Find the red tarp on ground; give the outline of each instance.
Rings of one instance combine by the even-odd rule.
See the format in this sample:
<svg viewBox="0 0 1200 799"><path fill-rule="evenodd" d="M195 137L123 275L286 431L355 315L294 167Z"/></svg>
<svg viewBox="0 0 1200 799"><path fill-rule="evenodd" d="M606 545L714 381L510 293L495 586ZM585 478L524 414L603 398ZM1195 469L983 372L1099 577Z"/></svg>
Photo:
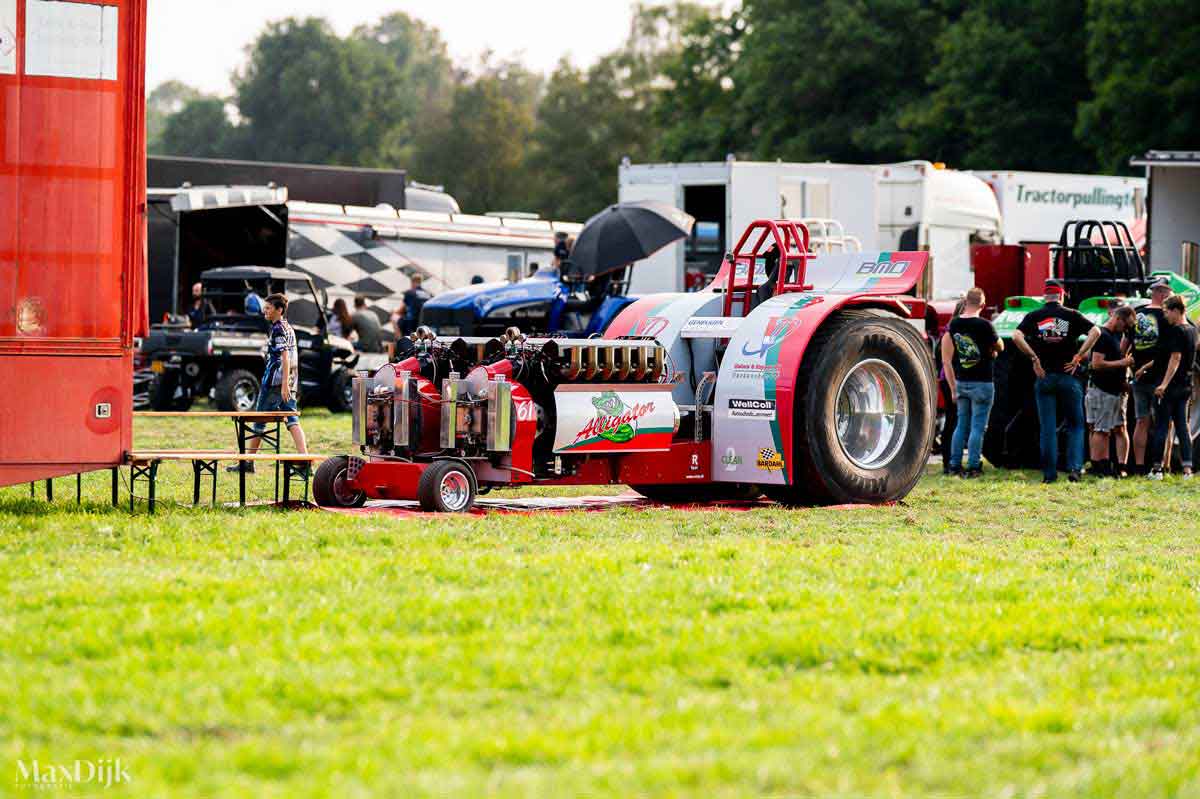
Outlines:
<svg viewBox="0 0 1200 799"><path fill-rule="evenodd" d="M527 515L544 512L565 513L578 511L591 512L628 508L639 510L655 510L678 509L698 511L743 511L765 508L784 509L769 500L745 501L727 501L702 504L666 505L654 502L632 492L619 495L578 497L533 497L500 499L478 498L470 515L481 516L498 513ZM392 516L445 518L445 514L423 513L415 501L372 500L360 509L322 508L329 511L350 515L371 515L384 514ZM870 508L872 505L843 505L831 507L837 509Z"/></svg>

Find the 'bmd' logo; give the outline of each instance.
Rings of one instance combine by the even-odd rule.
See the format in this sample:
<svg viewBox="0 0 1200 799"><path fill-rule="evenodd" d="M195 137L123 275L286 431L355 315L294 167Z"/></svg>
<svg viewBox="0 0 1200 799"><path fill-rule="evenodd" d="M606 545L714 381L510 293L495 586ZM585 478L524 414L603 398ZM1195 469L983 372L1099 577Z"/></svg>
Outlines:
<svg viewBox="0 0 1200 799"><path fill-rule="evenodd" d="M761 357L777 344L781 342L791 333L800 326L800 320L782 317L771 317L764 332L758 347L754 349L750 349L750 342L744 343L742 349L742 354L748 357Z"/></svg>
<svg viewBox="0 0 1200 799"><path fill-rule="evenodd" d="M902 274L906 272L910 265L910 261L887 261L878 263L872 262L864 262L856 272L861 275L892 276Z"/></svg>

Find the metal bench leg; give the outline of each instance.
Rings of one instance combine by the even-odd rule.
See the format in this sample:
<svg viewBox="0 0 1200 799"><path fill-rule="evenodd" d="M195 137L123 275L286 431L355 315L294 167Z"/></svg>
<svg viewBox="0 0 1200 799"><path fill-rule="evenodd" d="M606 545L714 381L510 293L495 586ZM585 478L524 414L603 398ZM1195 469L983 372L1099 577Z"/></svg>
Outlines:
<svg viewBox="0 0 1200 799"><path fill-rule="evenodd" d="M36 496L36 481L31 481L29 485L30 485L30 498L35 500Z"/></svg>
<svg viewBox="0 0 1200 799"><path fill-rule="evenodd" d="M131 465L131 474L129 487L130 493L130 505L129 509L131 514L134 512L134 508L136 489L136 483L138 467L134 465Z"/></svg>
<svg viewBox="0 0 1200 799"><path fill-rule="evenodd" d="M240 461L238 470L239 476L239 502L241 507L245 507L246 503L246 470Z"/></svg>
<svg viewBox="0 0 1200 799"><path fill-rule="evenodd" d="M113 507L119 507L119 467L111 467L111 497Z"/></svg>
<svg viewBox="0 0 1200 799"><path fill-rule="evenodd" d="M151 462L149 469L149 513L154 515L155 511L156 479L159 462Z"/></svg>
<svg viewBox="0 0 1200 799"><path fill-rule="evenodd" d="M279 499L279 493L280 471L279 462L276 461L274 467L275 489L275 502L278 503ZM277 420L275 424L275 440L274 442L276 455L280 454L281 440L280 422Z"/></svg>
<svg viewBox="0 0 1200 799"><path fill-rule="evenodd" d="M193 459L192 462L194 472L193 501L194 506L198 505L200 497L200 485L204 474L211 474L212 479L211 498L213 507L216 507L216 484L219 467L220 462L215 460L211 461L202 459Z"/></svg>
<svg viewBox="0 0 1200 799"><path fill-rule="evenodd" d="M77 473L76 477L77 479L77 505L81 505L82 501L82 473Z"/></svg>
<svg viewBox="0 0 1200 799"><path fill-rule="evenodd" d="M47 502L53 503L53 479L47 479L45 482Z"/></svg>

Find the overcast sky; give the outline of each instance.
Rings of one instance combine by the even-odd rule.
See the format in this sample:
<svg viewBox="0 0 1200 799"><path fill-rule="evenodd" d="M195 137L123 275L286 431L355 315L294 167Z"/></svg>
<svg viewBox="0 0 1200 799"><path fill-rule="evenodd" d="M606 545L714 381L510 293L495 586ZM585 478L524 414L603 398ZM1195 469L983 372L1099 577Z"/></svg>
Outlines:
<svg viewBox="0 0 1200 799"><path fill-rule="evenodd" d="M632 0L322 0L149 0L148 89L168 79L178 79L208 92L229 93L229 73L243 62L245 47L254 40L268 21L290 16L324 16L344 35L359 24L372 22L393 11L403 11L439 28L456 63L474 64L480 52L490 48L500 56L519 56L529 67L548 73L563 54L570 54L577 65L585 66L624 42L631 19Z"/></svg>

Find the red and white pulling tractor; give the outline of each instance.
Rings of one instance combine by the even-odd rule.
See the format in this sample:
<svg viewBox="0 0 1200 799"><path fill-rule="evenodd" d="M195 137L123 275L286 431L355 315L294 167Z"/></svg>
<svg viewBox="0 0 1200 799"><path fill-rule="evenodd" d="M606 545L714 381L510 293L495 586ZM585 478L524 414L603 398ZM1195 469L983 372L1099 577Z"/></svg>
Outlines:
<svg viewBox="0 0 1200 799"><path fill-rule="evenodd" d="M907 495L924 471L934 434L936 384L930 348L924 336L925 302L912 294L929 262L927 252L811 254L808 230L796 222L761 220L750 225L712 283L700 292L646 296L625 309L600 339L532 338L513 328L497 339L439 339L422 330L406 342L399 361L354 382L353 435L360 454L330 458L317 469L313 493L321 505L352 507L371 499L417 500L426 511L470 510L480 489L534 485L626 484L650 499L680 502L765 495L786 505L892 501Z"/></svg>

